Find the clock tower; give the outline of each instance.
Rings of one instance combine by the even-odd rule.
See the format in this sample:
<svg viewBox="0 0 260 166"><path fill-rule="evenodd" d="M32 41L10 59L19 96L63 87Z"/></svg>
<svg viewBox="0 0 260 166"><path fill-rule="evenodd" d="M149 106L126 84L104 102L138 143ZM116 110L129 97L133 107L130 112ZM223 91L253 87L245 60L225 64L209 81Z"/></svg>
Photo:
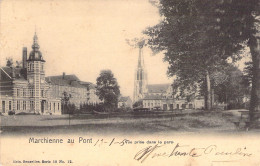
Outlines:
<svg viewBox="0 0 260 166"><path fill-rule="evenodd" d="M45 75L44 66L45 60L43 60L42 54L39 50L40 47L38 43L38 38L36 32L35 33L33 40L32 50L27 61L27 79L29 83L29 88L30 106L30 110L35 112L36 113L43 113L44 107L44 102L43 98L46 96L44 95L45 89Z"/></svg>

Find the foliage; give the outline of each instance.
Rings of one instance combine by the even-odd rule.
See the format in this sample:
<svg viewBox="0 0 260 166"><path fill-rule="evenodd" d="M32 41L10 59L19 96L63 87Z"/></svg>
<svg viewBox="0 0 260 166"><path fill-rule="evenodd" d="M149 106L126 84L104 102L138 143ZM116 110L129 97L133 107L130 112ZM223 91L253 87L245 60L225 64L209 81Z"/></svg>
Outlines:
<svg viewBox="0 0 260 166"><path fill-rule="evenodd" d="M144 32L149 37L148 44L154 52L164 51L165 56L164 60L169 62L168 75L172 76L176 75L179 83L182 87L192 87L194 83L201 83L205 82L205 78L207 71L210 75L220 69L226 64L226 60L231 57L235 61L240 58L240 54L244 47L245 42L252 37L252 35L256 33L256 28L254 24L256 21L254 15L259 15L259 4L258 0L247 1L241 0L223 0L219 1L205 0L174 0L170 1L166 0L161 0L157 3L153 0L152 3L158 7L163 19L160 23L152 27L147 28ZM207 89L208 94L209 89Z"/></svg>
<svg viewBox="0 0 260 166"><path fill-rule="evenodd" d="M249 94L248 87L243 84L243 74L238 68L233 65L230 64L229 66L225 68L223 72L226 72L223 74L227 75L227 79L223 82L219 84L214 86L214 91L217 96L217 98L219 102L232 103L240 103L244 102L242 100L244 96Z"/></svg>
<svg viewBox="0 0 260 166"><path fill-rule="evenodd" d="M81 105L80 106L80 112L85 113L92 113L90 112L101 110L99 108L100 104L85 103Z"/></svg>
<svg viewBox="0 0 260 166"><path fill-rule="evenodd" d="M97 94L99 97L99 99L104 101L104 105L105 105L109 108L107 109L112 109L117 107L118 100L120 93L119 85L118 84L116 78L114 78L114 76L111 70L102 70L98 78L97 79Z"/></svg>
<svg viewBox="0 0 260 166"><path fill-rule="evenodd" d="M253 75L253 65L252 61L248 62L245 62L245 67L243 73L244 71L243 78L243 84L246 86L250 86L252 85Z"/></svg>
<svg viewBox="0 0 260 166"><path fill-rule="evenodd" d="M64 110L63 111L62 113L65 114L74 114L76 112L76 108L75 104L69 103L67 105L63 105Z"/></svg>
<svg viewBox="0 0 260 166"><path fill-rule="evenodd" d="M8 67L12 67L13 65L13 60L14 59L10 58L5 59L7 60L6 65Z"/></svg>
<svg viewBox="0 0 260 166"><path fill-rule="evenodd" d="M65 91L62 93L63 95L61 99L62 109L63 107L62 112L64 114L73 114L75 112L76 108L74 104L69 103L71 96L70 94L69 94Z"/></svg>
<svg viewBox="0 0 260 166"><path fill-rule="evenodd" d="M143 101L141 100L136 101L133 105L133 108L139 107L143 107Z"/></svg>

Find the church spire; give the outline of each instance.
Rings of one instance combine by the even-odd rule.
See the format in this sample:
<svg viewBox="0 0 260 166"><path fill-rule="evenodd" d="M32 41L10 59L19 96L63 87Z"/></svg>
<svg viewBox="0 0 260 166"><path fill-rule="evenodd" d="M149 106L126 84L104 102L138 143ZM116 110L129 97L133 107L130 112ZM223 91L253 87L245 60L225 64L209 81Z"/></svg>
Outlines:
<svg viewBox="0 0 260 166"><path fill-rule="evenodd" d="M32 49L36 51L39 50L40 47L38 43L38 39L36 31L35 32L33 39L33 42Z"/></svg>
<svg viewBox="0 0 260 166"><path fill-rule="evenodd" d="M144 41L140 41L138 44L139 48L139 53L138 64L138 68L140 68L144 67L144 62L143 51Z"/></svg>

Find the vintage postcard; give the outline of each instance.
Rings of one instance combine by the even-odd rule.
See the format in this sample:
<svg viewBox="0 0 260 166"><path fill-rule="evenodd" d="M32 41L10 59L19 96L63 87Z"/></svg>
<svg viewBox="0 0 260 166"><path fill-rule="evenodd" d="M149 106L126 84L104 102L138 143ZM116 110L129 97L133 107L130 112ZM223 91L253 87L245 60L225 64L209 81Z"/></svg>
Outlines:
<svg viewBox="0 0 260 166"><path fill-rule="evenodd" d="M245 165L260 166L260 71L259 4L258 0L224 0L220 1L202 0L30 0L0 0L0 166L7 166L64 165L68 166L105 165L189 165L194 166L203 165Z"/></svg>

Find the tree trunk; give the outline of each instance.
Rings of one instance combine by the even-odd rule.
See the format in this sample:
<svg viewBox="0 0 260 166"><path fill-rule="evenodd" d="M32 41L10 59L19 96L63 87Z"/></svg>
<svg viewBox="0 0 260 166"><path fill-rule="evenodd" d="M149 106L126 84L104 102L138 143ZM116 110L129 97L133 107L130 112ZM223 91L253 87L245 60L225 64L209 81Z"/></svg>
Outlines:
<svg viewBox="0 0 260 166"><path fill-rule="evenodd" d="M249 41L250 52L251 52L253 65L253 69L252 88L251 92L250 109L250 119L251 123L254 119L253 118L253 113L257 111L260 111L260 39L255 36L252 36Z"/></svg>
<svg viewBox="0 0 260 166"><path fill-rule="evenodd" d="M211 108L211 86L210 82L209 73L210 72L206 71L206 76L205 80L206 86L206 90L204 98L205 98L205 110L210 110Z"/></svg>
<svg viewBox="0 0 260 166"><path fill-rule="evenodd" d="M214 92L215 94L213 87L211 90L211 108L213 108L215 101L215 97Z"/></svg>

